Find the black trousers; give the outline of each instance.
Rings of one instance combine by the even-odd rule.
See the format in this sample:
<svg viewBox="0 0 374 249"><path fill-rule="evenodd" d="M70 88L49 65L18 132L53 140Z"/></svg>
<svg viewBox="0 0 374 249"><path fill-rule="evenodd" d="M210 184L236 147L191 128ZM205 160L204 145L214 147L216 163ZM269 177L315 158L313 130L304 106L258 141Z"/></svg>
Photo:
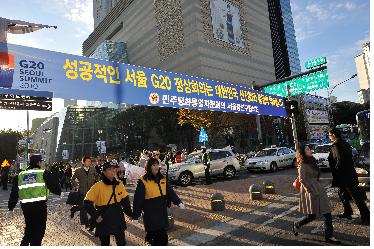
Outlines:
<svg viewBox="0 0 374 249"><path fill-rule="evenodd" d="M5 174L1 176L1 178L2 186L3 190L7 190L8 188L8 174Z"/></svg>
<svg viewBox="0 0 374 249"><path fill-rule="evenodd" d="M210 166L206 168L205 171L206 184L211 184L212 183L210 171Z"/></svg>
<svg viewBox="0 0 374 249"><path fill-rule="evenodd" d="M333 232L332 217L331 213L327 213L329 214L324 214L325 222L325 238L329 238L333 236ZM298 228L300 228L304 225L309 223L316 219L316 215L312 214L308 214L308 215L299 220L295 223Z"/></svg>
<svg viewBox="0 0 374 249"><path fill-rule="evenodd" d="M124 232L113 235L115 236L117 246L125 246L126 244L125 236L125 232ZM99 237L101 242L101 246L109 246L110 244L110 235L106 235L108 236L101 236Z"/></svg>
<svg viewBox="0 0 374 249"><path fill-rule="evenodd" d="M45 233L46 228L47 214L47 206L46 202L41 202L43 203L38 203L34 205L32 204L26 204L21 206L25 220L25 225L24 236L21 242L20 246L41 246L42 241Z"/></svg>
<svg viewBox="0 0 374 249"><path fill-rule="evenodd" d="M148 231L145 238L145 241L149 243L153 246L167 246L168 244L168 237L167 233L165 229L161 229L163 230L152 231Z"/></svg>
<svg viewBox="0 0 374 249"><path fill-rule="evenodd" d="M360 212L361 218L361 220L365 221L370 220L370 212L364 200L363 195L361 191L358 186L352 185L354 186L351 186L339 187L339 196L342 202L344 209L344 214L348 215L352 215L353 211L351 206L350 201L352 198L354 200Z"/></svg>

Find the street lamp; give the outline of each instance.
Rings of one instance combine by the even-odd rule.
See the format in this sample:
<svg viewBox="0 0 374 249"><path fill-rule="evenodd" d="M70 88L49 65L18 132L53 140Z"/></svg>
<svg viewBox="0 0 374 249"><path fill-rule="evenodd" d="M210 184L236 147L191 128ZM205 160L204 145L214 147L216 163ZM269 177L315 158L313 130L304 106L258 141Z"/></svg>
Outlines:
<svg viewBox="0 0 374 249"><path fill-rule="evenodd" d="M330 98L332 93L336 87L344 83L345 83L354 78L357 77L357 74L353 74L351 77L335 85L331 88L327 88L328 98L328 110L330 118L330 126L332 127L334 126L333 115L331 108L331 103ZM329 90L330 89L332 90Z"/></svg>

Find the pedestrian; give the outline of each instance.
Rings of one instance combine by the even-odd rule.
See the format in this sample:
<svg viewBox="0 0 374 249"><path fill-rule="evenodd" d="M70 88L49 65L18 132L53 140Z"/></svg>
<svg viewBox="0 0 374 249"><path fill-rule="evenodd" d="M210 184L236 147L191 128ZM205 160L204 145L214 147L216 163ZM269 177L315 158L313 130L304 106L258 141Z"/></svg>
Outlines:
<svg viewBox="0 0 374 249"><path fill-rule="evenodd" d="M205 173L206 185L208 185L212 184L211 176L210 171L210 157L206 149L206 147L202 147L202 153L203 151L202 160L204 167Z"/></svg>
<svg viewBox="0 0 374 249"><path fill-rule="evenodd" d="M293 232L296 237L300 228L305 225L316 219L317 216L323 215L325 219L325 241L334 244L342 244L334 236L330 203L326 191L321 185L319 181L320 170L317 164L317 160L313 157L311 149L306 145L299 145L296 153L296 157L298 168L298 172L299 182L301 183L300 190L299 211L307 215L294 223L293 224Z"/></svg>
<svg viewBox="0 0 374 249"><path fill-rule="evenodd" d="M96 168L97 175L98 175L100 176L102 172L101 166L102 166L103 161L101 157L99 155L96 159L95 170Z"/></svg>
<svg viewBox="0 0 374 249"><path fill-rule="evenodd" d="M341 200L344 207L344 213L337 216L340 218L352 219L353 210L350 204L350 199L354 200L360 212L361 218L361 223L366 225L370 225L370 213L368 208L364 200L363 195L358 185L359 183L357 174L354 168L354 165L352 157L352 150L351 146L347 142L342 139L340 130L335 128L329 130L329 137L333 143L331 149L328 159L332 175L333 176L332 187L339 187L339 196Z"/></svg>
<svg viewBox="0 0 374 249"><path fill-rule="evenodd" d="M181 157L182 152L181 151L177 151L179 152L176 152L175 159L175 163L181 163L182 161L182 155Z"/></svg>
<svg viewBox="0 0 374 249"><path fill-rule="evenodd" d="M8 181L10 170L10 166L7 160L5 160L3 164L2 166L1 164L1 175L2 189L4 190L8 190Z"/></svg>
<svg viewBox="0 0 374 249"><path fill-rule="evenodd" d="M64 174L65 174L65 190L67 191L68 187L71 191L72 189L72 184L71 180L73 172L72 174L72 166L68 163L66 163L66 166Z"/></svg>
<svg viewBox="0 0 374 249"><path fill-rule="evenodd" d="M23 246L40 246L42 242L46 229L47 213L47 199L49 191L62 197L61 190L58 180L50 171L42 169L44 166L44 162L41 155L32 155L30 158L30 163L29 167L18 175L13 183L11 193L9 198L8 207L9 211L12 213L19 199L25 220L25 224L24 235L20 245Z"/></svg>
<svg viewBox="0 0 374 249"><path fill-rule="evenodd" d="M146 169L147 162L149 158L150 154L150 152L146 150L143 150L143 152L140 159L139 160L139 166Z"/></svg>
<svg viewBox="0 0 374 249"><path fill-rule="evenodd" d="M181 201L167 181L165 177L160 173L160 169L158 161L156 158L150 158L147 162L147 169L146 174L139 179L134 197L133 206L133 217L134 223L138 223L138 220L142 212L144 213L144 226L146 233L145 241L149 243L153 246L166 246L168 243L168 236L166 230L169 225L168 221L167 204L167 200L171 201L176 205L183 209L185 208L184 204Z"/></svg>
<svg viewBox="0 0 374 249"><path fill-rule="evenodd" d="M80 194L80 204L78 209L75 205L71 209L71 217L73 218L75 211L80 210L80 221L81 225L84 225L86 229L94 230L90 226L86 210L83 208L84 198L89 190L95 183L99 179L96 170L92 166L91 157L85 156L82 160L82 167L76 170L72 178L72 182L74 186Z"/></svg>
<svg viewBox="0 0 374 249"><path fill-rule="evenodd" d="M126 244L125 236L126 224L123 212L130 217L132 217L132 212L129 197L123 183L116 179L116 170L113 163L107 162L103 164L101 180L91 187L86 196L84 202L84 206L87 211L96 222L97 223L95 233L100 239L102 246L110 246L110 235L114 235L118 246L125 246Z"/></svg>

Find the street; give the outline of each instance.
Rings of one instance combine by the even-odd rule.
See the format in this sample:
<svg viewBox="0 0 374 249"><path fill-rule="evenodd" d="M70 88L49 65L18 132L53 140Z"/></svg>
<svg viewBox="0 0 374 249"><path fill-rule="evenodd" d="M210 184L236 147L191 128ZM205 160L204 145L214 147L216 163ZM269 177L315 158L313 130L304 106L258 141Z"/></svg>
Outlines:
<svg viewBox="0 0 374 249"><path fill-rule="evenodd" d="M295 169L286 169L271 173L256 172L250 173L243 169L236 178L230 181L215 179L212 185L207 186L198 181L193 186L183 187L176 186L175 190L186 206L185 211L173 206L172 211L175 221L174 227L169 231L169 245L187 246L192 245L222 245L226 246L251 245L276 245L284 246L291 245L295 246L308 245L327 245L324 241L324 226L323 219L318 219L302 228L297 237L292 234L292 222L303 216L298 211L298 195L291 185L297 173ZM79 220L79 215L75 215L74 219L70 219L70 206L65 204L67 193L63 199L56 196L51 195L48 204L48 217L46 233L42 245L54 246L99 245L99 239L80 227ZM357 245L368 246L370 242L370 226L359 225L359 217L357 207L352 203L355 212L353 220L337 219L336 215L342 213L342 207L335 189L329 188L331 181L331 174L327 172L322 172L320 180L326 188L333 207L333 223L336 237L346 245ZM10 190L0 192L0 245L14 246L19 245L22 238L24 223L22 212L18 205L15 211L15 217L11 219L6 219L7 201ZM272 195L263 195L263 199L259 201L249 201L248 187L252 184L261 184L265 180L270 180L275 184L276 194ZM126 217L127 224L126 237L128 245L145 245L144 238L145 234L142 224L135 225ZM225 196L226 210L221 212L211 212L210 207L210 196L214 193L221 193ZM127 189L132 199L135 189L131 184ZM113 237L111 243L115 244ZM369 192L366 193L369 199Z"/></svg>

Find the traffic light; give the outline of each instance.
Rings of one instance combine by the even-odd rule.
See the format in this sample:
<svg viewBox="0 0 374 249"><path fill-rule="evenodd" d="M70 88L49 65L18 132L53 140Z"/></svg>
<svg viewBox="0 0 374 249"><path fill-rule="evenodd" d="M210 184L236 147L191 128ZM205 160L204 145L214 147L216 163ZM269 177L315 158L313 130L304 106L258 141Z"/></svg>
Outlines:
<svg viewBox="0 0 374 249"><path fill-rule="evenodd" d="M287 100L286 98L285 105L286 111L289 116L291 116L293 113L295 116L298 115L299 111L298 106L298 101L294 100Z"/></svg>

